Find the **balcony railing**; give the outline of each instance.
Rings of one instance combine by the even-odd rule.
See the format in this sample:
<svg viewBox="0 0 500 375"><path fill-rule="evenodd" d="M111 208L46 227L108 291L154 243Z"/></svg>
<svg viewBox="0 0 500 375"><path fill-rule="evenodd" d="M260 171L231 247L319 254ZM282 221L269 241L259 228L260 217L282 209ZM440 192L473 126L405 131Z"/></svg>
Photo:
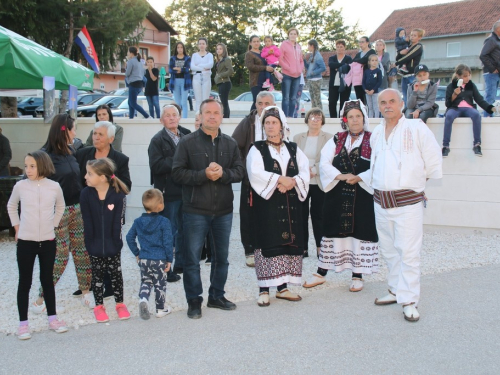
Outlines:
<svg viewBox="0 0 500 375"><path fill-rule="evenodd" d="M144 29L143 37L142 40L143 42L154 43L168 44L169 40L169 33L165 32L163 32L151 29ZM136 35L139 34L140 30L137 30Z"/></svg>

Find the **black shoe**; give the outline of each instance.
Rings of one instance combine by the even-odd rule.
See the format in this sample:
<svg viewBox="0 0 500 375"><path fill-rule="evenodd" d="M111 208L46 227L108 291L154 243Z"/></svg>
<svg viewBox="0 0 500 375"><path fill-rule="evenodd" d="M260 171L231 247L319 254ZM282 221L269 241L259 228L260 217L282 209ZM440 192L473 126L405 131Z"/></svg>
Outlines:
<svg viewBox="0 0 500 375"><path fill-rule="evenodd" d="M442 150L442 157L444 158L448 156L450 152L450 148L448 147L443 147Z"/></svg>
<svg viewBox="0 0 500 375"><path fill-rule="evenodd" d="M181 278L182 277L176 274L177 273L171 272L173 273L169 273L167 277L167 282L171 283L179 281Z"/></svg>
<svg viewBox="0 0 500 375"><path fill-rule="evenodd" d="M182 274L183 272L183 268L179 267L174 267L173 272L176 274Z"/></svg>
<svg viewBox="0 0 500 375"><path fill-rule="evenodd" d="M481 146L479 145L477 145L473 147L473 151L476 156L482 157Z"/></svg>
<svg viewBox="0 0 500 375"><path fill-rule="evenodd" d="M237 306L233 303L229 301L223 296L222 298L216 299L209 297L208 300L207 307L214 308L218 308L224 310L235 310Z"/></svg>
<svg viewBox="0 0 500 375"><path fill-rule="evenodd" d="M202 296L194 299L188 300L188 307L187 316L192 319L198 319L202 317L201 306L203 300Z"/></svg>
<svg viewBox="0 0 500 375"><path fill-rule="evenodd" d="M78 290L73 293L73 297L80 297L82 295L82 291L80 290Z"/></svg>
<svg viewBox="0 0 500 375"><path fill-rule="evenodd" d="M205 265L211 265L211 257L207 257L206 262L205 260Z"/></svg>

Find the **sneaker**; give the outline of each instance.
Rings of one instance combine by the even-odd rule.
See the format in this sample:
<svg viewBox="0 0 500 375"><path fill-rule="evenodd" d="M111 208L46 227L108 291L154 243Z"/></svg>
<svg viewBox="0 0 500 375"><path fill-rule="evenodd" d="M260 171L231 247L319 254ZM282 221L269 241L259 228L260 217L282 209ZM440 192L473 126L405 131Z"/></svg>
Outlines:
<svg viewBox="0 0 500 375"><path fill-rule="evenodd" d="M116 308L117 313L120 320L126 320L130 318L130 314L125 304L123 303L117 303L115 308Z"/></svg>
<svg viewBox="0 0 500 375"><path fill-rule="evenodd" d="M473 151L476 156L481 157L483 156L481 150L481 146L479 145L477 145L473 147Z"/></svg>
<svg viewBox="0 0 500 375"><path fill-rule="evenodd" d="M163 310L157 310L156 315L157 318L161 318L171 313L172 312L172 308L170 306L166 306Z"/></svg>
<svg viewBox="0 0 500 375"><path fill-rule="evenodd" d="M150 315L148 305L148 303L144 301L141 301L139 305L139 314L141 319L146 320L150 319Z"/></svg>
<svg viewBox="0 0 500 375"><path fill-rule="evenodd" d="M82 291L80 290L78 290L73 293L73 297L81 297L82 295Z"/></svg>
<svg viewBox="0 0 500 375"><path fill-rule="evenodd" d="M390 77L393 77L397 75L398 69L395 67L394 67L390 69L388 73L389 78Z"/></svg>
<svg viewBox="0 0 500 375"><path fill-rule="evenodd" d="M96 306L95 303L92 293L90 293L90 292L86 294L81 298L81 302L83 306L88 308L92 309Z"/></svg>
<svg viewBox="0 0 500 375"><path fill-rule="evenodd" d="M109 321L109 318L106 312L104 305L99 305L94 308L94 314L97 322L100 323L104 323Z"/></svg>
<svg viewBox="0 0 500 375"><path fill-rule="evenodd" d="M18 327L17 336L20 340L27 340L31 338L31 335L30 330L28 325L24 326L20 326Z"/></svg>
<svg viewBox="0 0 500 375"><path fill-rule="evenodd" d="M63 333L68 331L69 330L64 321L57 319L56 319L50 323L49 324L49 329L52 330L57 333Z"/></svg>
<svg viewBox="0 0 500 375"><path fill-rule="evenodd" d="M272 84L270 84L270 86L268 90L270 92L274 91L275 89L274 90L274 85Z"/></svg>
<svg viewBox="0 0 500 375"><path fill-rule="evenodd" d="M211 265L211 257L207 257L206 262L205 260L205 265Z"/></svg>
<svg viewBox="0 0 500 375"><path fill-rule="evenodd" d="M448 156L450 152L450 148L448 147L443 147L442 150L442 156L443 158L448 157Z"/></svg>
<svg viewBox="0 0 500 375"><path fill-rule="evenodd" d="M400 68L399 71L404 74L408 74L408 69L407 71L406 66L405 68L404 66Z"/></svg>
<svg viewBox="0 0 500 375"><path fill-rule="evenodd" d="M214 308L218 308L224 310L234 310L236 309L236 305L228 300L227 300L224 296L218 299L217 299L209 297L208 300L207 307Z"/></svg>
<svg viewBox="0 0 500 375"><path fill-rule="evenodd" d="M169 272L167 276L167 282L170 283L176 282L180 280L181 278L182 277L172 272L171 273Z"/></svg>
<svg viewBox="0 0 500 375"><path fill-rule="evenodd" d="M47 310L46 309L45 301L43 301L41 305L37 305L35 300L31 306L31 311L36 314L39 314L46 313ZM65 312L65 308L60 306L56 306L56 312L57 314L61 314Z"/></svg>
<svg viewBox="0 0 500 375"><path fill-rule="evenodd" d="M271 85L269 79L268 79L263 83L262 88L267 88L271 87Z"/></svg>

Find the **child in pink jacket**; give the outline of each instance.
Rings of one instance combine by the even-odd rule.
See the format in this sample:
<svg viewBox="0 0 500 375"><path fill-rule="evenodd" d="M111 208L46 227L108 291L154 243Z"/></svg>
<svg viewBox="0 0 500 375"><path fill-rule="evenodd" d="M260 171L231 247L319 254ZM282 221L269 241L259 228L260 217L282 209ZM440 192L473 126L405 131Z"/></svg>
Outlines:
<svg viewBox="0 0 500 375"><path fill-rule="evenodd" d="M280 49L275 45L273 44L273 40L271 36L265 36L264 40L265 46L262 50L261 57L265 59L267 63L267 65L272 67L275 69L274 74L281 84L282 79L282 75L276 69L279 64ZM274 91L274 87L271 81L272 78L271 73L266 71L266 80L261 88L270 88L269 92L270 91Z"/></svg>

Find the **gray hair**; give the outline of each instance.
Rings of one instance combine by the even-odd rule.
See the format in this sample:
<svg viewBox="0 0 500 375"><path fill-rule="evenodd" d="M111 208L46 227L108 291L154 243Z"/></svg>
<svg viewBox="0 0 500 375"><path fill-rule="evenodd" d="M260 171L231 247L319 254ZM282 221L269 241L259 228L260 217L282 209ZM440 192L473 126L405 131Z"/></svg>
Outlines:
<svg viewBox="0 0 500 375"><path fill-rule="evenodd" d="M180 113L179 108L177 104L171 103L173 104L167 104L163 106L161 116L160 118L163 118L164 115L166 110L170 108L175 108L180 118Z"/></svg>
<svg viewBox="0 0 500 375"><path fill-rule="evenodd" d="M273 99L273 103L275 103L274 96L271 92L267 91L263 91L259 92L256 98L256 100L267 96L271 97Z"/></svg>
<svg viewBox="0 0 500 375"><path fill-rule="evenodd" d="M500 20L499 20L495 22L493 26L492 31L495 32L499 27L500 29Z"/></svg>
<svg viewBox="0 0 500 375"><path fill-rule="evenodd" d="M114 137L116 132L116 126L111 123L112 122L106 121L99 121L95 123L94 128L94 129L98 129L102 127L103 127L107 128L107 132L108 138Z"/></svg>

